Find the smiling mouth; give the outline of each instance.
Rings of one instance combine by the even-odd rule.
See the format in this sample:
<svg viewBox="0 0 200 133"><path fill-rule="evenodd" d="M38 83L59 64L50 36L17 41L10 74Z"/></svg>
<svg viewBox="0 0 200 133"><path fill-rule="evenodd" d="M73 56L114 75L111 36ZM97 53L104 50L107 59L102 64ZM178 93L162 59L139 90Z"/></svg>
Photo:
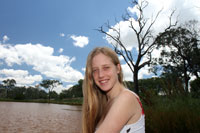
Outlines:
<svg viewBox="0 0 200 133"><path fill-rule="evenodd" d="M100 82L100 84L104 84L108 82L108 79L99 81Z"/></svg>

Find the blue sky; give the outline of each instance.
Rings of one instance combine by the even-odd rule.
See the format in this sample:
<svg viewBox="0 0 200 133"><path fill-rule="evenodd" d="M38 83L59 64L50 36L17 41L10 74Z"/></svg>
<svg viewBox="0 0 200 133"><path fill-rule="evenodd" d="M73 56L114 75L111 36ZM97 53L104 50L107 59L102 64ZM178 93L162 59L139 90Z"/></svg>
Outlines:
<svg viewBox="0 0 200 133"><path fill-rule="evenodd" d="M17 82L18 85L35 85L39 83L44 79L58 79L64 84L55 90L58 92L72 85L76 84L78 80L84 76L84 71L87 55L95 46L106 46L111 47L104 35L95 30L106 22L109 21L111 25L116 26L117 24L115 20L116 18L122 26L127 24L121 20L121 16L128 10L130 12L134 11L130 0L20 0L16 1L10 0L1 0L0 3L0 82L8 78L14 78ZM169 0L167 4L170 5L163 10L165 14L171 9L173 4L179 7L178 12L184 13L185 9L189 9L183 5L188 2L186 0L182 1ZM161 3L156 2L153 0L149 7L154 7L147 10L147 15L151 15L156 12L156 9L162 8ZM142 78L148 77L153 75L148 73L146 69L141 71L139 77ZM127 80L131 80L132 76L128 70L126 69L125 74ZM187 10L188 15L198 15L199 12L196 13L192 10ZM135 43L131 43L126 45L132 49L136 51L135 46L134 48ZM125 62L121 59L123 67L127 68ZM126 35L124 39L130 40L130 36ZM125 28L123 33L129 33ZM194 5L199 2L194 0ZM183 22L185 17L182 17ZM190 8L192 6L190 1Z"/></svg>

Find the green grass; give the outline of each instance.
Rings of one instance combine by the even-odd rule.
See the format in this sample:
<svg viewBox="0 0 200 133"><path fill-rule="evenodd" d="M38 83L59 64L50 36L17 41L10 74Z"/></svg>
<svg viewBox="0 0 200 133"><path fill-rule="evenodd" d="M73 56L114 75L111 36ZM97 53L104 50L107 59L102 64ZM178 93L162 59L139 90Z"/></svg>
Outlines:
<svg viewBox="0 0 200 133"><path fill-rule="evenodd" d="M146 132L161 133L159 132L166 133L170 133L185 132L190 133L196 132L200 132L200 99L196 99L188 97L183 98L183 97L171 99L161 97L157 97L155 101L153 106L149 107L144 105L145 115Z"/></svg>

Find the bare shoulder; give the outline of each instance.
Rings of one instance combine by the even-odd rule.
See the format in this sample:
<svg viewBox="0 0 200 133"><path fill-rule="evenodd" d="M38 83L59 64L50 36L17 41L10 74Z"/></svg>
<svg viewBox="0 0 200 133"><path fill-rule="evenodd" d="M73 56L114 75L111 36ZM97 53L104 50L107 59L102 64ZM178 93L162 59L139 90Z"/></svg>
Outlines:
<svg viewBox="0 0 200 133"><path fill-rule="evenodd" d="M132 91L127 89L126 89L124 90L123 90L117 98L115 102L115 106L121 107L127 112L131 111L129 112L133 114L133 115L139 112L141 112L141 107L138 101L139 96Z"/></svg>
<svg viewBox="0 0 200 133"><path fill-rule="evenodd" d="M123 101L128 104L134 104L136 102L137 104L137 98L138 96L133 92L130 90L126 89L122 91L118 97L116 101L120 102L121 101L122 102Z"/></svg>
<svg viewBox="0 0 200 133"><path fill-rule="evenodd" d="M117 109L115 108L117 108L123 112L128 113L134 115L138 110L139 108L140 110L140 106L137 99L138 96L131 91L127 89L126 89L122 91L116 99L113 104L113 108Z"/></svg>

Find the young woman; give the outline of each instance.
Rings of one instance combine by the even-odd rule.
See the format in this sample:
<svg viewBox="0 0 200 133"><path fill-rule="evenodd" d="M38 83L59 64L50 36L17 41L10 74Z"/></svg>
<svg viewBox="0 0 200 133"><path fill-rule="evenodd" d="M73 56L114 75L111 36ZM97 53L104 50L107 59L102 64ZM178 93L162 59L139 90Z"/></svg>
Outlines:
<svg viewBox="0 0 200 133"><path fill-rule="evenodd" d="M119 59L115 52L111 49L106 47L96 47L88 56L86 67L85 77L83 85L83 91L84 99L82 115L82 132L85 133L127 133L131 133L136 132L141 133L145 132L145 126L144 113L138 96L130 90L126 89L123 83L123 77L122 70Z"/></svg>

